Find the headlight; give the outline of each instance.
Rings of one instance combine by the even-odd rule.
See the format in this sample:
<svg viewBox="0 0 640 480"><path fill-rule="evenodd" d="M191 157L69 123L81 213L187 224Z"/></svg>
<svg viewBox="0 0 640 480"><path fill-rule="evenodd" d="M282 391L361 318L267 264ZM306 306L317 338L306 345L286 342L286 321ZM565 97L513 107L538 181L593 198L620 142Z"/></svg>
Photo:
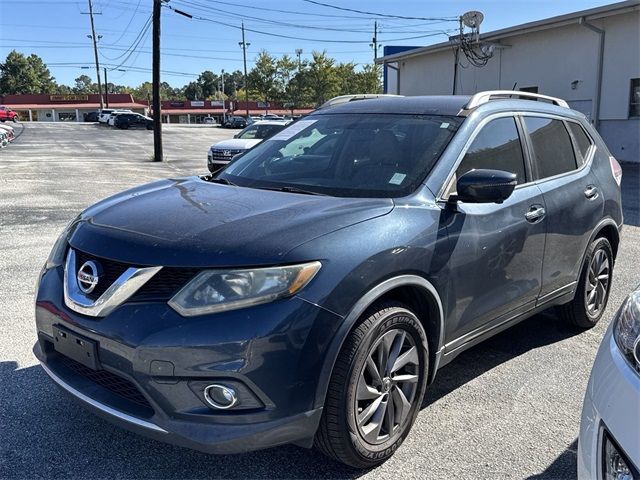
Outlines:
<svg viewBox="0 0 640 480"><path fill-rule="evenodd" d="M614 327L614 337L619 348L623 354L634 368L640 372L640 290L635 290L627 299L620 311Z"/></svg>
<svg viewBox="0 0 640 480"><path fill-rule="evenodd" d="M200 273L184 287L169 301L169 305L183 316L193 316L237 309L269 302L281 298L292 296L310 282L321 267L321 263L316 261L299 265L253 269L208 270Z"/></svg>
<svg viewBox="0 0 640 480"><path fill-rule="evenodd" d="M61 265L64 263L67 244L73 230L77 224L79 217L77 217L66 226L59 236L54 244L45 264L44 269L47 270Z"/></svg>

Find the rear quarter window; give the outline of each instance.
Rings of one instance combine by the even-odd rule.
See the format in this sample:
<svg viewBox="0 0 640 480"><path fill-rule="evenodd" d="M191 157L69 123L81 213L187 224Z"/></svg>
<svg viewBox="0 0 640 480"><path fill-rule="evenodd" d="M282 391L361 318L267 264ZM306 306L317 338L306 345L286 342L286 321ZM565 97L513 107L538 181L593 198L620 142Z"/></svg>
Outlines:
<svg viewBox="0 0 640 480"><path fill-rule="evenodd" d="M525 116L524 122L532 144L534 152L534 159L536 166L538 179L542 179L572 171L577 169L577 162L570 136L563 122L560 120L542 117L535 117Z"/></svg>
<svg viewBox="0 0 640 480"><path fill-rule="evenodd" d="M589 150L592 145L592 141L586 133L581 125L573 122L568 122L569 129L573 136L576 144L577 150L576 155L579 166L586 162Z"/></svg>

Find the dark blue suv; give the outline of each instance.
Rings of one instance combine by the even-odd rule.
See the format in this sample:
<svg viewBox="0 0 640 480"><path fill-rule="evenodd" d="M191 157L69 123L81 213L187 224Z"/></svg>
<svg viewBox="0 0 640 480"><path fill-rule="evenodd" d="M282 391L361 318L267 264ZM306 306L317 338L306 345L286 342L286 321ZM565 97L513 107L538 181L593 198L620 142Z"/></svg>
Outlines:
<svg viewBox="0 0 640 480"><path fill-rule="evenodd" d="M594 326L606 307L621 230L620 167L587 119L559 99L515 92L484 92L473 96L377 98L322 108L248 151L214 176L162 180L118 194L85 210L61 235L42 270L36 302L38 340L34 351L51 379L94 412L122 426L157 439L212 453L242 452L288 443L311 447L353 467L372 467L390 457L410 432L426 389L442 366L473 345L542 310L556 306L561 316L582 329Z"/></svg>

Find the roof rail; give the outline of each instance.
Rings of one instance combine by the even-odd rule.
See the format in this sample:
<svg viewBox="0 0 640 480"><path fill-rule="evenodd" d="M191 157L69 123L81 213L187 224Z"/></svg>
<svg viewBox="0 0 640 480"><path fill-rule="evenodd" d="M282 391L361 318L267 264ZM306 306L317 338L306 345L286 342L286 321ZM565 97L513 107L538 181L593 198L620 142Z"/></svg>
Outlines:
<svg viewBox="0 0 640 480"><path fill-rule="evenodd" d="M332 98L324 103L318 108L324 108L333 106L354 101L369 99L381 98L388 97L401 97L404 95L384 94L353 94L349 95L344 95Z"/></svg>
<svg viewBox="0 0 640 480"><path fill-rule="evenodd" d="M497 97L501 99L513 97L519 97L531 100L545 100L555 105L566 108L570 108L565 100L559 98L528 92L520 91L498 90L490 91L479 92L473 95L463 110L471 110L492 100L492 97Z"/></svg>

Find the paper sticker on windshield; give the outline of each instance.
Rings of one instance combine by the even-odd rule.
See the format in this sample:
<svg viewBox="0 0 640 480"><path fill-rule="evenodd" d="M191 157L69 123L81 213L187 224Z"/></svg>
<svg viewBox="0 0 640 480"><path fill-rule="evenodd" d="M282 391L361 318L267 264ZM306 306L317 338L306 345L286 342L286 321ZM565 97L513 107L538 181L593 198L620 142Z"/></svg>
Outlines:
<svg viewBox="0 0 640 480"><path fill-rule="evenodd" d="M449 127L451 125L448 123L445 122L441 123L440 127L441 129L445 129Z"/></svg>
<svg viewBox="0 0 640 480"><path fill-rule="evenodd" d="M269 139L273 141L283 140L287 140L291 138L305 129L311 125L317 122L317 120L300 120L287 127L283 130Z"/></svg>
<svg viewBox="0 0 640 480"><path fill-rule="evenodd" d="M399 185L401 184L406 177L406 174L399 173L395 173L389 181L390 184Z"/></svg>

